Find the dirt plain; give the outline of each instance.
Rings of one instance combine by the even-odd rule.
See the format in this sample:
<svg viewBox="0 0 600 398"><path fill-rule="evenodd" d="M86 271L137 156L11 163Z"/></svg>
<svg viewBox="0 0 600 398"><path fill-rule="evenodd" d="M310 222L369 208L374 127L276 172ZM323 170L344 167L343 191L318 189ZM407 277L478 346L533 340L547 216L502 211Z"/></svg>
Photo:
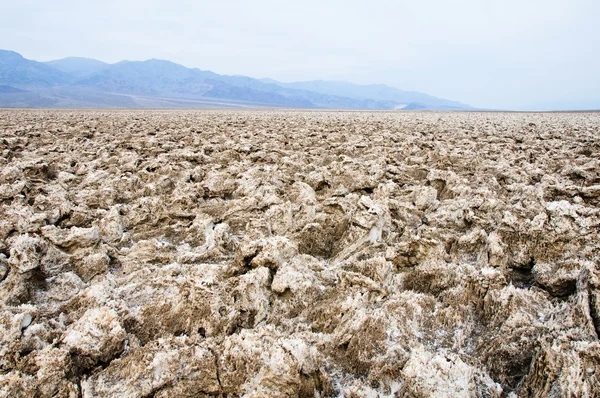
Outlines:
<svg viewBox="0 0 600 398"><path fill-rule="evenodd" d="M600 113L557 114L400 112L0 110L0 397L381 397L600 397Z"/></svg>

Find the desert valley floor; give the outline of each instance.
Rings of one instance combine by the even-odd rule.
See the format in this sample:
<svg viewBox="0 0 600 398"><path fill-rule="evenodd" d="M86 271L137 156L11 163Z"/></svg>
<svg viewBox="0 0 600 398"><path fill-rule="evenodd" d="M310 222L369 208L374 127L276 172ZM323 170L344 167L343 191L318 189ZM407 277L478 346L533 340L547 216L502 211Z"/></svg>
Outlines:
<svg viewBox="0 0 600 398"><path fill-rule="evenodd" d="M600 397L600 113L487 113L413 112L0 110L0 397L530 397Z"/></svg>

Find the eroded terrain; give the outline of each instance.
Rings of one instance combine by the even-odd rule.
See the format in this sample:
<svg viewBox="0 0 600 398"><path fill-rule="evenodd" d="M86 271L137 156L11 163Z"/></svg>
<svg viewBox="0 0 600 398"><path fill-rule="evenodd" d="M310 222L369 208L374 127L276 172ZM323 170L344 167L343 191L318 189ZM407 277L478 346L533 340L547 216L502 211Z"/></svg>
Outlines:
<svg viewBox="0 0 600 398"><path fill-rule="evenodd" d="M398 113L247 111L34 111L0 110L0 396L21 397L329 397L407 396L412 397L589 397L600 396L600 217L600 114Z"/></svg>

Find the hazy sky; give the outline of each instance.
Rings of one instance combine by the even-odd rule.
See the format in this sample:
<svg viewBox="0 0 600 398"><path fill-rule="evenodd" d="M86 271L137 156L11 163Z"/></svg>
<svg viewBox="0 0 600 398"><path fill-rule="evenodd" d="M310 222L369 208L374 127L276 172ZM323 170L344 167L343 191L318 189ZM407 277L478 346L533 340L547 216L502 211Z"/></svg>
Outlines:
<svg viewBox="0 0 600 398"><path fill-rule="evenodd" d="M288 81L323 79L345 80L360 83L385 83L406 90L413 90L464 102L477 107L516 108L541 103L575 102L600 105L600 0L413 0L408 1L308 0L293 2L262 0L199 1L109 0L95 2L56 0L50 1L0 0L0 48L17 51L27 58L43 61L69 56L84 56L110 62L159 58L224 74L239 74Z"/></svg>

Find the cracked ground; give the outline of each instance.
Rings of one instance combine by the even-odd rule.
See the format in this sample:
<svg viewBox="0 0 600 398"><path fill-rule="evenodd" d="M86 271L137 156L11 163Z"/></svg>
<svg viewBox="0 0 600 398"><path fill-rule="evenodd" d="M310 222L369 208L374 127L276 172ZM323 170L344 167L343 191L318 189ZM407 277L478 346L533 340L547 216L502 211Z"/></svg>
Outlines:
<svg viewBox="0 0 600 398"><path fill-rule="evenodd" d="M543 114L411 112L0 110L0 396L5 397L477 397L600 397L600 113Z"/></svg>

